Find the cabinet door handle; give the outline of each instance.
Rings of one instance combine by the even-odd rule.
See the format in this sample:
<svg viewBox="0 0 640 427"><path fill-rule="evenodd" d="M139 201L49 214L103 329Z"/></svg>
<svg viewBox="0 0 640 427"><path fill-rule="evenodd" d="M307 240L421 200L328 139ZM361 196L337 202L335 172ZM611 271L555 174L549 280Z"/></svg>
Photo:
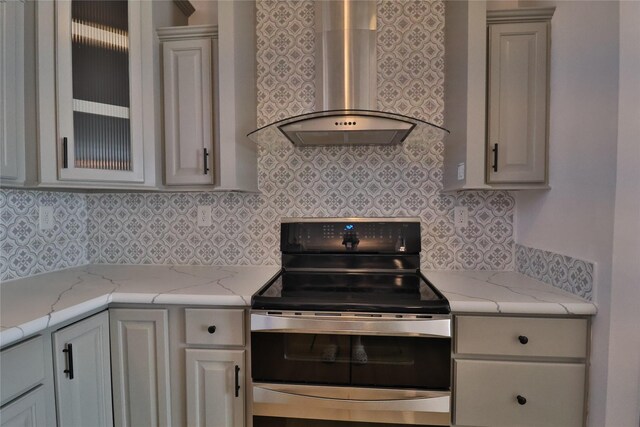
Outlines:
<svg viewBox="0 0 640 427"><path fill-rule="evenodd" d="M63 137L63 163L62 167L66 169L67 167L68 169L68 139L67 137Z"/></svg>
<svg viewBox="0 0 640 427"><path fill-rule="evenodd" d="M527 336L520 335L518 338L519 342L524 345L528 343L528 341L529 341Z"/></svg>
<svg viewBox="0 0 640 427"><path fill-rule="evenodd" d="M235 397L239 397L239 391L240 387L239 382L239 377L240 367L237 365L235 365Z"/></svg>
<svg viewBox="0 0 640 427"><path fill-rule="evenodd" d="M68 375L67 376L71 381L74 377L73 358L73 353L72 344L71 343L67 344L65 349L61 351L66 354L67 364L67 369L63 370L64 373Z"/></svg>
<svg viewBox="0 0 640 427"><path fill-rule="evenodd" d="M524 397L520 395L517 395L516 399L517 399L518 404L523 405L525 405L527 403L527 399Z"/></svg>
<svg viewBox="0 0 640 427"><path fill-rule="evenodd" d="M492 167L494 172L497 172L498 170L498 145L496 142L494 145L494 148L492 149L493 153L493 165Z"/></svg>
<svg viewBox="0 0 640 427"><path fill-rule="evenodd" d="M215 325L211 325L210 327L209 325L207 329L208 333L213 334L216 332L216 327Z"/></svg>
<svg viewBox="0 0 640 427"><path fill-rule="evenodd" d="M207 175L209 170L208 163L208 158L209 154L207 148L202 149L204 153L203 157L204 167L204 174Z"/></svg>

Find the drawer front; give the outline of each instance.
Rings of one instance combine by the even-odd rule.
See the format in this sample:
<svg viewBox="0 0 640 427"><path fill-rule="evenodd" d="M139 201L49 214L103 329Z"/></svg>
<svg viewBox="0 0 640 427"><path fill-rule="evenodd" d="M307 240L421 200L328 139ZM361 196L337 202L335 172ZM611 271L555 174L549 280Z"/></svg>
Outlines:
<svg viewBox="0 0 640 427"><path fill-rule="evenodd" d="M244 337L244 310L240 309L185 309L186 344L191 344L214 345L224 345L243 346L245 342Z"/></svg>
<svg viewBox="0 0 640 427"><path fill-rule="evenodd" d="M558 319L536 318L502 317L460 316L456 318L455 351L459 354L552 357L562 357L585 358L587 354L587 343L588 325L586 319Z"/></svg>
<svg viewBox="0 0 640 427"><path fill-rule="evenodd" d="M531 426L562 427L583 426L584 409L585 364L506 362L459 360L455 362L454 414L455 424L462 426L487 426L498 427ZM527 400L519 402L518 395Z"/></svg>
<svg viewBox="0 0 640 427"><path fill-rule="evenodd" d="M27 391L43 381L45 377L44 354L44 340L42 336L38 336L4 350L0 352L0 382L2 385L0 388L0 404L3 404L12 399Z"/></svg>

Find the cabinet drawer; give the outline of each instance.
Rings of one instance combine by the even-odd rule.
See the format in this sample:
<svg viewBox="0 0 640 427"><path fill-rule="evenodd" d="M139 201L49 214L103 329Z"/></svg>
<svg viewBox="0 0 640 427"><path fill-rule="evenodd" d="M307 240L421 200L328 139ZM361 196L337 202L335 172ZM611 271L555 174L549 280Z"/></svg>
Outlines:
<svg viewBox="0 0 640 427"><path fill-rule="evenodd" d="M38 336L4 350L0 354L0 382L2 385L0 388L0 404L3 404L12 399L27 391L44 380L45 376L44 357L44 340L42 336Z"/></svg>
<svg viewBox="0 0 640 427"><path fill-rule="evenodd" d="M587 352L587 335L588 327L586 319L558 319L536 318L502 317L460 316L456 318L455 352L461 354L520 356L563 357L584 358Z"/></svg>
<svg viewBox="0 0 640 427"><path fill-rule="evenodd" d="M562 427L583 426L584 389L585 383L585 364L508 362L457 360L455 364L455 408L454 412L455 424L462 426L489 426L496 427L531 426ZM518 396L523 397L526 401L518 402Z"/></svg>
<svg viewBox="0 0 640 427"><path fill-rule="evenodd" d="M231 345L240 346L244 345L244 310L240 309L185 309L186 344L192 344L215 345Z"/></svg>

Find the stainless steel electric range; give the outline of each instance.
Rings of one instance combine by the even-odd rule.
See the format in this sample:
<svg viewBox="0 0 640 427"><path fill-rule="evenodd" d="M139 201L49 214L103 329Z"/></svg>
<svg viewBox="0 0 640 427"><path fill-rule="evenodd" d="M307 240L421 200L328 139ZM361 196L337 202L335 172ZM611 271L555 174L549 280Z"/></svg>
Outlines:
<svg viewBox="0 0 640 427"><path fill-rule="evenodd" d="M283 221L281 231L282 272L252 298L251 327L253 425L257 427L298 427L358 426L445 425L450 424L451 348L451 323L448 301L420 272L421 233L419 219L346 218L292 219Z"/></svg>

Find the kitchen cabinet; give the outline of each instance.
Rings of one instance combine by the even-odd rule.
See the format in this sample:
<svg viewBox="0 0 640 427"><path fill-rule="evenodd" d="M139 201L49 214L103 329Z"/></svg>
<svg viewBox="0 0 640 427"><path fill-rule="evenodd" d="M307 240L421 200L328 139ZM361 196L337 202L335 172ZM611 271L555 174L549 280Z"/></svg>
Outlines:
<svg viewBox="0 0 640 427"><path fill-rule="evenodd" d="M60 0L53 2L38 2L36 15L37 35L38 134L40 161L40 185L59 187L124 188L157 187L161 172L156 166L161 155L157 142L161 123L159 50L153 29L160 25L186 23L186 18L172 10L178 7L172 2L141 2L137 1L83 2Z"/></svg>
<svg viewBox="0 0 640 427"><path fill-rule="evenodd" d="M454 372L453 401L453 421L456 426L552 426L565 427L585 425L585 400L587 376L589 321L585 318L548 318L536 317L459 315L454 317L455 337L453 362Z"/></svg>
<svg viewBox="0 0 640 427"><path fill-rule="evenodd" d="M54 423L48 423L46 419L46 414L45 410L46 400L43 387L39 386L19 399L0 409L0 427L42 427L54 425Z"/></svg>
<svg viewBox="0 0 640 427"><path fill-rule="evenodd" d="M508 183L512 182L543 183L547 182L547 150L549 39L549 22L526 22L494 23L489 18L488 23L489 50L488 54L487 143L487 183Z"/></svg>
<svg viewBox="0 0 640 427"><path fill-rule="evenodd" d="M216 169L214 162L214 119L213 104L214 94L213 87L217 40L217 27L207 25L203 26L166 28L158 31L163 47L164 92L165 164L165 181L167 185L187 185L214 184Z"/></svg>
<svg viewBox="0 0 640 427"><path fill-rule="evenodd" d="M163 43L165 130L165 184L172 189L207 189L241 191L257 191L257 147L246 135L255 130L257 121L255 11L255 2L251 1L217 2L218 24L214 25L158 28L157 33Z"/></svg>
<svg viewBox="0 0 640 427"><path fill-rule="evenodd" d="M24 20L24 0L1 0L0 5L0 175L3 185L19 185L24 183L25 179L24 91L24 38L22 27Z"/></svg>
<svg viewBox="0 0 640 427"><path fill-rule="evenodd" d="M113 425L111 393L111 375L109 353L109 314L105 311L73 324L53 333L57 405L59 426L90 426L100 427Z"/></svg>
<svg viewBox="0 0 640 427"><path fill-rule="evenodd" d="M244 427L244 393L245 351L239 350L186 349L187 422L188 426L237 427Z"/></svg>
<svg viewBox="0 0 640 427"><path fill-rule="evenodd" d="M445 145L443 177L443 190L448 191L474 189L548 189L547 153L550 35L550 24L555 8L525 8L509 10L487 10L487 1L473 2L454 2L445 9L445 65L447 76L445 83L445 123L452 132Z"/></svg>
<svg viewBox="0 0 640 427"><path fill-rule="evenodd" d="M0 353L0 426L25 427L25 426L36 427L56 425L53 393L51 389L52 382L50 369L51 363L50 341L43 335L39 335L3 349Z"/></svg>
<svg viewBox="0 0 640 427"><path fill-rule="evenodd" d="M110 322L114 420L115 426L164 426L171 425L171 400L168 309L135 309L115 308L109 310Z"/></svg>
<svg viewBox="0 0 640 427"><path fill-rule="evenodd" d="M186 378L187 426L241 427L245 425L245 352L243 348L231 349L245 345L244 309L192 309L186 308L185 313L185 341L188 346L198 345L217 348L198 349L190 348L185 349Z"/></svg>

